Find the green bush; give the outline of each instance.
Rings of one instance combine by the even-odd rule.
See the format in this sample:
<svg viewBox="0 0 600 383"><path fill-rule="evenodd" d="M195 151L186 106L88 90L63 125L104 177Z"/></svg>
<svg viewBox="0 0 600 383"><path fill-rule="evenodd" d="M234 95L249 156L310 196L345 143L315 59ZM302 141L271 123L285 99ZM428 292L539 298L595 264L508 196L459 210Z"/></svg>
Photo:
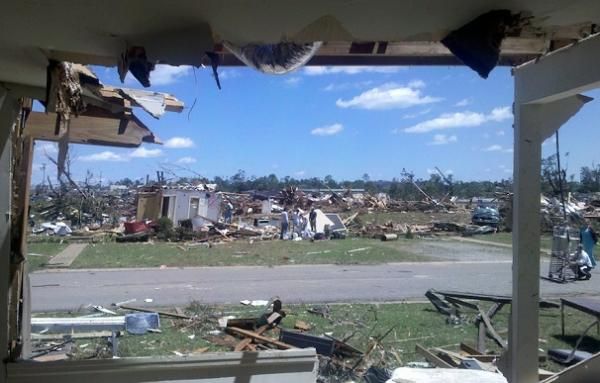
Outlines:
<svg viewBox="0 0 600 383"><path fill-rule="evenodd" d="M157 236L159 239L166 240L171 239L175 234L173 228L173 224L172 220L167 217L162 217L158 219L157 224Z"/></svg>

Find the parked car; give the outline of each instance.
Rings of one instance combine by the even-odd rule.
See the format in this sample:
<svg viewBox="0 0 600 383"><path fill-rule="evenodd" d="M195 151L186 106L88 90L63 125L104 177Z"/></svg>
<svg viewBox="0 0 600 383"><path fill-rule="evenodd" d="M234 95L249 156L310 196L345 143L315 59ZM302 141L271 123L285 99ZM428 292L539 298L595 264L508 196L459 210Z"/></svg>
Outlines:
<svg viewBox="0 0 600 383"><path fill-rule="evenodd" d="M497 227L501 221L501 217L499 212L497 208L492 206L478 206L473 210L472 217L472 223L476 225L486 225L493 226Z"/></svg>

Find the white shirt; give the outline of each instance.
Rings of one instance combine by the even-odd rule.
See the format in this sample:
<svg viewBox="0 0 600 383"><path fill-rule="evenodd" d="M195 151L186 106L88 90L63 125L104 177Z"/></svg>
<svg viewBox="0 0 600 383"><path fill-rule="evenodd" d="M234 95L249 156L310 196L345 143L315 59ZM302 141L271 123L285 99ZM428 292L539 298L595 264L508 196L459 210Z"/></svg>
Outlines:
<svg viewBox="0 0 600 383"><path fill-rule="evenodd" d="M586 251L585 252L582 248L581 251L576 261L579 266L587 266L591 268L592 266L592 264L589 256Z"/></svg>

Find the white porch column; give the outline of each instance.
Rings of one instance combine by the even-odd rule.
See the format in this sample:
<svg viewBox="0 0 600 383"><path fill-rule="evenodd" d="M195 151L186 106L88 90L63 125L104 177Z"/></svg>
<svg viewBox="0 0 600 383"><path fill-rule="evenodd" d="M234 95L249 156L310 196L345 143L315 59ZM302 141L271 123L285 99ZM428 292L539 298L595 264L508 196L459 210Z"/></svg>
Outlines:
<svg viewBox="0 0 600 383"><path fill-rule="evenodd" d="M538 333L540 256L540 218L539 214L540 202L541 142L539 131L532 122L532 117L535 113L534 106L515 105L514 144L514 165L513 236L513 301L511 307L511 319L509 337L509 358L510 374L508 378L511 383L529 383L538 382Z"/></svg>
<svg viewBox="0 0 600 383"><path fill-rule="evenodd" d="M511 308L511 318L509 338L509 382L514 383L531 383L538 382L538 360L540 251L540 203L541 181L541 143L581 109L591 98L579 94L546 103L528 104L519 103L520 78L518 74L515 79L514 138L514 158L513 243L513 302Z"/></svg>
<svg viewBox="0 0 600 383"><path fill-rule="evenodd" d="M12 97L11 93L0 86L0 363L0 383L6 383L6 362L8 358L9 341L8 336L9 325L8 321L9 315L8 311L10 262L11 237L10 232L11 186L11 132L19 109L18 100Z"/></svg>

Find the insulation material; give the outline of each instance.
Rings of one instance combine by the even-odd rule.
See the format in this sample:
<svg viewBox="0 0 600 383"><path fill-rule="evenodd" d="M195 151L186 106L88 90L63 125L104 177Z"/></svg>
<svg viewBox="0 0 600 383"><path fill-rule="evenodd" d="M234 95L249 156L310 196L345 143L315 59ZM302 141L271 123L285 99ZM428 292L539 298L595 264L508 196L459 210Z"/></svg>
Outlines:
<svg viewBox="0 0 600 383"><path fill-rule="evenodd" d="M150 87L150 72L154 69L155 65L147 59L146 52L143 47L130 47L121 56L118 65L118 72L122 83L123 83L128 72L131 72L134 77L145 87Z"/></svg>
<svg viewBox="0 0 600 383"><path fill-rule="evenodd" d="M507 33L508 28L517 23L519 16L513 16L509 10L493 10L478 17L457 30L453 31L441 41L452 53L466 65L477 72L483 78L487 78L492 69L496 66L499 60L501 44Z"/></svg>
<svg viewBox="0 0 600 383"><path fill-rule="evenodd" d="M224 42L224 46L241 61L245 64L267 74L285 74L293 71L303 66L316 54L322 43L318 42L303 44L299 44L287 42L283 42L276 44L270 44L262 45L250 44L245 46L239 47L232 43L228 42Z"/></svg>
<svg viewBox="0 0 600 383"><path fill-rule="evenodd" d="M490 383L507 383L506 378L501 374L481 370L459 369L437 368L432 369L428 368L423 369L419 368L400 367L394 370L392 378L385 383L479 383L483 382Z"/></svg>
<svg viewBox="0 0 600 383"><path fill-rule="evenodd" d="M166 103L165 95L163 93L142 91L143 90L128 89L122 88L121 91L125 96L133 100L147 112L155 118L159 118L165 113Z"/></svg>
<svg viewBox="0 0 600 383"><path fill-rule="evenodd" d="M82 90L79 74L72 63L51 61L48 67L47 79L46 112L57 112L55 134L58 139L57 176L60 179L65 172L65 165L68 152L70 121L72 116L77 116L85 111L86 105L83 99Z"/></svg>

